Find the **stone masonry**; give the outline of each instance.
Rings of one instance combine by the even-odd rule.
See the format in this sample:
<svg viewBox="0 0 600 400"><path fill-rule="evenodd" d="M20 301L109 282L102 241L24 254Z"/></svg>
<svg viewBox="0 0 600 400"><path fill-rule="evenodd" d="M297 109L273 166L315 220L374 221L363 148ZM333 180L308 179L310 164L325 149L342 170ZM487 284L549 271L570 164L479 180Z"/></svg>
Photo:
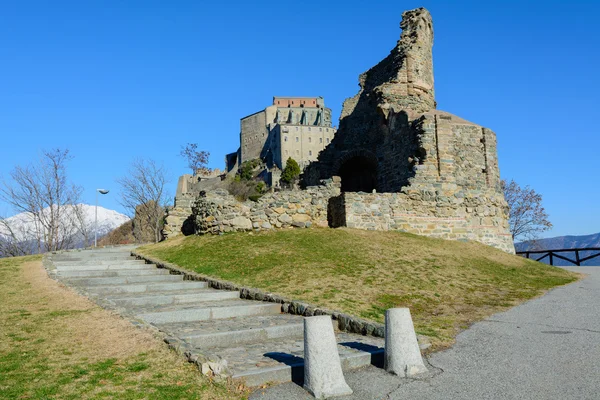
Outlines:
<svg viewBox="0 0 600 400"><path fill-rule="evenodd" d="M514 249L508 223L508 209L501 190L496 147L496 134L490 130L435 108L432 55L433 31L431 15L426 9L420 8L403 13L401 25L402 33L397 45L385 59L359 77L360 93L344 102L339 129L332 142L305 171L304 178L308 184L334 176L340 176L342 195L332 200L335 210L334 226L345 226L364 229L397 230L449 239L476 240L512 253Z"/></svg>
<svg viewBox="0 0 600 400"><path fill-rule="evenodd" d="M303 185L309 189L304 191L278 192L266 195L256 203L236 204L235 199L222 194L207 194L198 204L221 214L203 216L200 233L217 233L235 230L256 230L292 226L323 226L327 220L328 226L378 230L395 230L452 240L475 240L514 254L514 247L508 224L508 209L500 184L496 137L493 131L436 108L432 60L433 28L431 16L425 8L403 12L400 39L387 57L359 77L359 93L344 102L339 128L329 145L320 152L318 158L304 169ZM185 217L188 222L195 196L183 193L176 198L175 208L169 211L166 236L179 234Z"/></svg>

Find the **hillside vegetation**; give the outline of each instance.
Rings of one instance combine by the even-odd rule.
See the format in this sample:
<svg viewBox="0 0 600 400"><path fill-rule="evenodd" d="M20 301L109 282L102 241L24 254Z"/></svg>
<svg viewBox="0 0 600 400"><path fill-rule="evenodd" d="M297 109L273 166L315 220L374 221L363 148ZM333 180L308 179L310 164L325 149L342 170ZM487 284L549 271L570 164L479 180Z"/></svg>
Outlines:
<svg viewBox="0 0 600 400"><path fill-rule="evenodd" d="M430 336L435 349L451 344L456 334L477 320L536 296L553 287L571 282L578 278L575 274L503 252L478 243L466 243L434 239L398 232L384 232L343 229L291 229L261 233L237 233L218 236L201 236L179 237L161 243L140 248L140 252L178 265L187 269L271 292L383 323L384 311L392 307L410 307L418 333Z"/></svg>

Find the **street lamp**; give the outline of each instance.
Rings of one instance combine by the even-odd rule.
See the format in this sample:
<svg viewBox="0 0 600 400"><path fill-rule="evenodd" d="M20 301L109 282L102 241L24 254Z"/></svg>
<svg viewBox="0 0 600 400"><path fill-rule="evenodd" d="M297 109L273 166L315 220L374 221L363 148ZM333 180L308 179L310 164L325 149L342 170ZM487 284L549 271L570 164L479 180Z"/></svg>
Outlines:
<svg viewBox="0 0 600 400"><path fill-rule="evenodd" d="M95 236L94 247L97 247L97 219L98 201L98 193L99 193L104 195L109 193L109 190L103 189L96 189L96 198L95 217L95 221L94 230Z"/></svg>

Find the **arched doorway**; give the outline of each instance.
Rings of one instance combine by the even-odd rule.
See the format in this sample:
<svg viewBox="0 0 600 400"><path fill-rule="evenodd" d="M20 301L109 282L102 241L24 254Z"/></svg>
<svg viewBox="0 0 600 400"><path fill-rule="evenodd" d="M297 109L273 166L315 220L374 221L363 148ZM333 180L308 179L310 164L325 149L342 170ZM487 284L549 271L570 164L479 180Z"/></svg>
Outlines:
<svg viewBox="0 0 600 400"><path fill-rule="evenodd" d="M375 162L369 158L361 155L356 155L344 161L340 166L338 174L341 178L341 188L342 192L371 192L377 188L377 166Z"/></svg>

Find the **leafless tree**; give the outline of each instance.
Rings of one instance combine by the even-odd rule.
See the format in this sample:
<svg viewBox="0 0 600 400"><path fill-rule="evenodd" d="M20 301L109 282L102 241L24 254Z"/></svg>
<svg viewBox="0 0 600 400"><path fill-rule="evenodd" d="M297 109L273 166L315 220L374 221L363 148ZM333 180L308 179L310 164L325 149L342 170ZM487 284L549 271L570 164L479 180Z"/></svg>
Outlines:
<svg viewBox="0 0 600 400"><path fill-rule="evenodd" d="M134 220L134 225L138 220L138 223L151 229L153 234L153 240L158 243L162 238L162 231L165 209L169 201L165 186L168 183L167 172L162 164L157 164L154 160L148 159L139 159L132 162L128 174L117 181L121 189L121 203L130 213Z"/></svg>
<svg viewBox="0 0 600 400"><path fill-rule="evenodd" d="M0 257L10 257L26 255L30 253L28 246L25 235L20 227L10 223L6 218L0 218Z"/></svg>
<svg viewBox="0 0 600 400"><path fill-rule="evenodd" d="M87 247L90 246L94 228L93 222L88 220L84 209L83 204L74 205L72 210L74 226L80 238L83 242L83 247Z"/></svg>
<svg viewBox="0 0 600 400"><path fill-rule="evenodd" d="M513 179L509 182L502 180L501 182L505 198L508 204L509 210L509 223L513 239L531 240L537 238L540 233L551 229L553 225L548 219L548 215L542 205L542 196L534 190L528 186L522 188Z"/></svg>
<svg viewBox="0 0 600 400"><path fill-rule="evenodd" d="M38 252L53 251L67 248L72 244L74 224L71 218L69 208L73 205L77 204L81 193L81 188L71 183L67 176L67 165L71 158L69 150L56 149L48 151L43 151L40 159L37 163L24 166L17 166L9 173L10 179L2 179L2 185L0 185L0 198L25 217L30 219L28 226L32 227L30 231L26 233L29 241L35 240Z"/></svg>
<svg viewBox="0 0 600 400"><path fill-rule="evenodd" d="M193 174L204 174L210 172L210 170L207 166L210 154L209 152L205 151L197 151L198 144L194 143L189 143L185 146L182 146L180 153L181 156L184 157L188 164L188 166L192 171Z"/></svg>

